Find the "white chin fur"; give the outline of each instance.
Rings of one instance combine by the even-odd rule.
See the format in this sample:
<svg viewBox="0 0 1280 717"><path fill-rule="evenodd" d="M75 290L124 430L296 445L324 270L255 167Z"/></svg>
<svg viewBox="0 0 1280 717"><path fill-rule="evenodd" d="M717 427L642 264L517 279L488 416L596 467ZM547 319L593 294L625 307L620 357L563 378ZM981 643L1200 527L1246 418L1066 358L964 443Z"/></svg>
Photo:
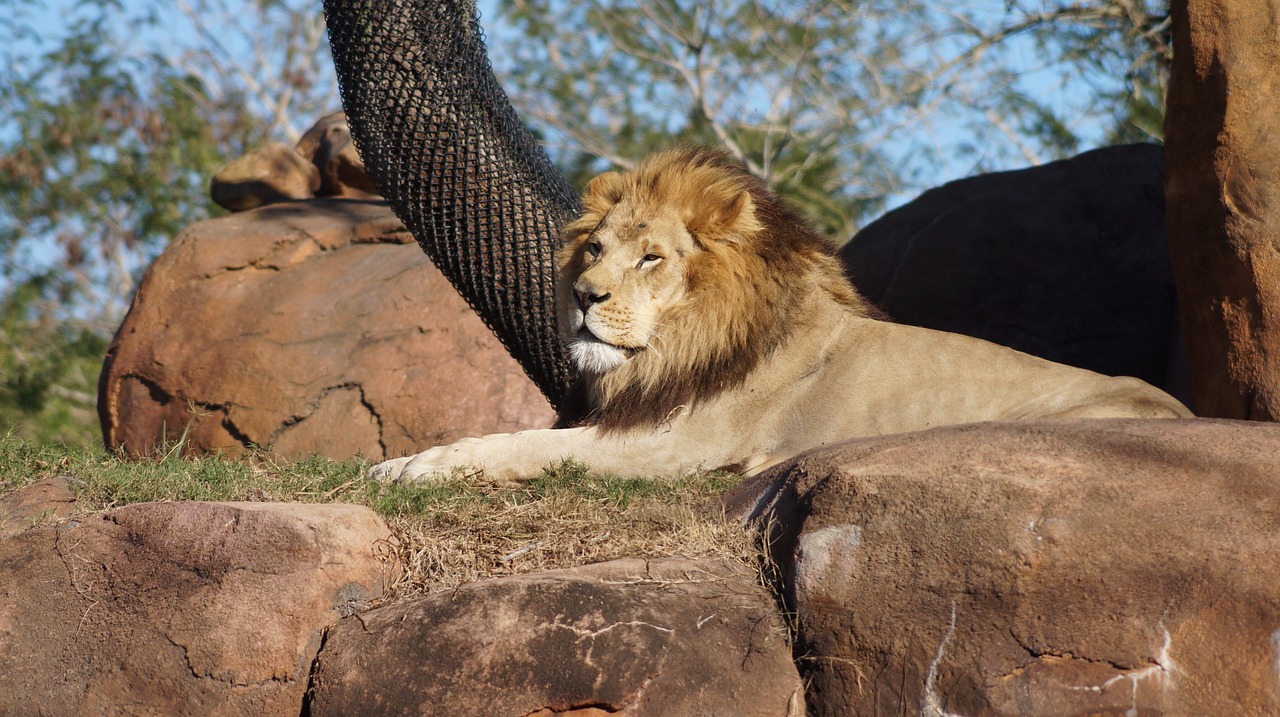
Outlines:
<svg viewBox="0 0 1280 717"><path fill-rule="evenodd" d="M590 338L578 337L569 343L568 347L572 361L584 372L602 374L614 369L621 365L628 359L624 349Z"/></svg>

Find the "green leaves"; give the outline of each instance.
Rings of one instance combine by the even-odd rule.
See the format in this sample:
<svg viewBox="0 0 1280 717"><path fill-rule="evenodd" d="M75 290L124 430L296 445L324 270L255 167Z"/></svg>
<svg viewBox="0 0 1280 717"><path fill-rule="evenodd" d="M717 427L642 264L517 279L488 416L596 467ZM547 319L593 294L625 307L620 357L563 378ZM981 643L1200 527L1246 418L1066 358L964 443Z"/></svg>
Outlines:
<svg viewBox="0 0 1280 717"><path fill-rule="evenodd" d="M36 276L18 285L0 303L0 345L6 348L0 355L0 426L0 430L16 430L19 436L42 442L86 443L96 439L95 390L106 342L104 338L74 323L41 318L35 306L42 298L50 281L47 276Z"/></svg>
<svg viewBox="0 0 1280 717"><path fill-rule="evenodd" d="M318 5L301 1L187 0L183 2L88 0L55 6L28 0L0 0L0 106L5 107L6 123L0 130L0 301L5 308L4 391L0 393L0 429L18 425L24 435L83 439L97 432L92 396L106 341L122 319L142 270L185 226L218 212L207 198L208 179L219 165L270 139L294 140L312 121L338 105Z"/></svg>
<svg viewBox="0 0 1280 717"><path fill-rule="evenodd" d="M814 2L601 0L579 3L522 0L498 5L500 23L489 22L491 57L523 117L545 138L553 155L579 184L611 166L626 167L654 148L685 143L719 146L740 159L794 203L834 239L842 242L885 207L952 178L1057 159L1114 139L1157 139L1167 53L1167 25L1163 3L1091 0L1049 7L1031 0L969 5L926 0L874 0L866 2Z"/></svg>

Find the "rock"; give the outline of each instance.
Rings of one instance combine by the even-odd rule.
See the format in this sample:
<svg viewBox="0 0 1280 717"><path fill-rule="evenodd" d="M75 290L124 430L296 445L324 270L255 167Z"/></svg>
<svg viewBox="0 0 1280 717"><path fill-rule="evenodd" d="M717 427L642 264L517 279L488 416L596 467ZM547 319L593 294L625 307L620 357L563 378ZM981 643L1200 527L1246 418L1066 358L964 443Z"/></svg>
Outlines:
<svg viewBox="0 0 1280 717"><path fill-rule="evenodd" d="M272 203L312 198L322 182L317 167L287 145L280 143L270 143L224 165L215 172L210 185L211 197L215 203L232 211L242 211Z"/></svg>
<svg viewBox="0 0 1280 717"><path fill-rule="evenodd" d="M263 208L199 223L185 230L146 272L129 313L109 349L99 388L99 408L106 445L138 455L183 439L186 453L240 452L250 445L269 447L284 457L316 453L340 460L358 453L378 461L469 436L547 426L554 421L553 411L503 347L447 283L384 203L346 200L315 200Z"/></svg>
<svg viewBox="0 0 1280 717"><path fill-rule="evenodd" d="M839 252L852 280L864 294L899 322L975 336L1058 362L1112 375L1136 376L1186 401L1185 373L1169 370L1174 357L1177 300L1164 237L1163 160L1159 145L1137 144L1094 150L1070 159L1022 170L989 174L955 181L929 191L865 227Z"/></svg>
<svg viewBox="0 0 1280 717"><path fill-rule="evenodd" d="M729 501L734 508L774 527L774 556L787 580L785 595L799 627L795 654L804 655L812 714L1027 715L1280 715L1280 640L1280 439L1280 427L1231 421L1110 421L973 424L849 442L802 456L753 480Z"/></svg>
<svg viewBox="0 0 1280 717"><path fill-rule="evenodd" d="M176 502L133 505L79 520L29 530L0 541L0 715L158 714L299 715L310 669L325 628L380 594L395 574L381 549L390 534L385 524L365 507L347 505Z"/></svg>
<svg viewBox="0 0 1280 717"><path fill-rule="evenodd" d="M556 715L771 715L800 717L804 712L802 689L772 597L745 567L714 559L630 559L559 571L495 579L377 609L343 621L329 632L314 675L309 716L365 714L375 705L378 713L505 716Z"/></svg>
<svg viewBox="0 0 1280 717"><path fill-rule="evenodd" d="M65 477L55 477L34 482L0 497L0 540L31 528L67 517L75 510L76 497L70 486L70 480Z"/></svg>
<svg viewBox="0 0 1280 717"><path fill-rule="evenodd" d="M304 134L294 148L281 143L270 143L230 162L216 171L211 182L211 198L220 206L235 212L286 201L337 196L364 199L378 199L378 189L368 177L351 137L344 111L324 116Z"/></svg>
<svg viewBox="0 0 1280 717"><path fill-rule="evenodd" d="M319 172L320 184L316 196L342 196L367 199L378 197L378 189L368 177L350 134L345 112L338 112L323 117L302 136L295 148L297 153L315 165Z"/></svg>
<svg viewBox="0 0 1280 717"><path fill-rule="evenodd" d="M1182 322L1188 337L1191 386L1198 413L1208 416L1280 421L1280 117L1275 108L1280 87L1280 37L1276 30L1278 8L1274 2L1175 0L1172 4L1173 54L1165 127L1167 157L1168 237L1179 292Z"/></svg>

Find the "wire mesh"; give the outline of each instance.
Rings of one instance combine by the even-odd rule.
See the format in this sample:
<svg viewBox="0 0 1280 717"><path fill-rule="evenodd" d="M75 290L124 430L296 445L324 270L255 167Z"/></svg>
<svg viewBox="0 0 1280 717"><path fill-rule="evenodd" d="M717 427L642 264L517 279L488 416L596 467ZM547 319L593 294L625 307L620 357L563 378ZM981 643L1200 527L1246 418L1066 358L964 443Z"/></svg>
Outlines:
<svg viewBox="0 0 1280 717"><path fill-rule="evenodd" d="M324 0L324 6L343 104L354 140L370 177L434 263L491 329L552 404L563 412L574 377L574 369L558 337L554 312L555 282L554 258L559 227L581 211L579 198L519 119L492 72L474 2L442 0Z"/></svg>

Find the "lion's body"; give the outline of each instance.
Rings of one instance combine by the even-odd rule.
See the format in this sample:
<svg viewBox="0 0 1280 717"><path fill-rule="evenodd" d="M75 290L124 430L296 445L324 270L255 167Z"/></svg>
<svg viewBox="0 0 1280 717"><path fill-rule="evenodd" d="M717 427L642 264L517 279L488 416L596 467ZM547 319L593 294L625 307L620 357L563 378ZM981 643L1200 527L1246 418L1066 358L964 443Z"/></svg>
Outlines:
<svg viewBox="0 0 1280 717"><path fill-rule="evenodd" d="M493 478L513 480L535 477L544 468L571 457L603 472L666 478L696 468L728 468L751 473L812 448L844 439L980 421L1078 417L1189 417L1179 402L1137 379L1108 377L1053 363L970 337L888 323L854 291L827 245L760 183L719 155L695 149L657 154L627 176L608 173L593 181L584 198L586 213L568 228L560 258L562 330L581 371L588 416L583 425L471 439L382 464L375 472L386 479L416 480L464 466L481 466Z"/></svg>

